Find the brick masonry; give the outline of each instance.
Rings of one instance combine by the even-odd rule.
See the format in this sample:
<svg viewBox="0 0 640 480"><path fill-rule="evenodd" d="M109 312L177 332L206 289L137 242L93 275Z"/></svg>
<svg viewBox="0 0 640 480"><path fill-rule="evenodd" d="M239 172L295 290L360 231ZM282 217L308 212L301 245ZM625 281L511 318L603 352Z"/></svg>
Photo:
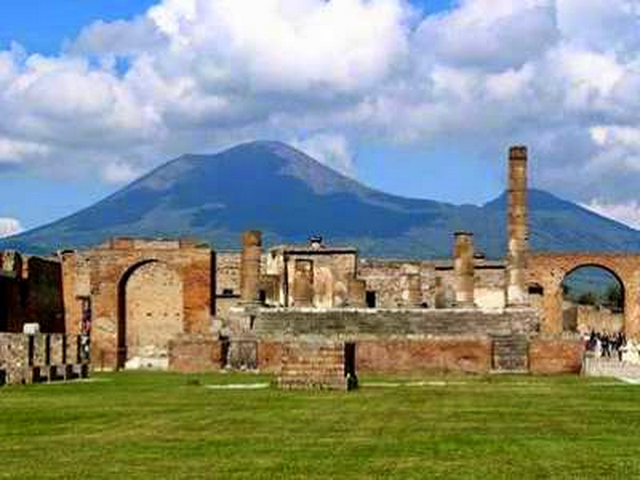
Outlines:
<svg viewBox="0 0 640 480"><path fill-rule="evenodd" d="M146 337L153 342L153 338L162 337L155 346L166 352L168 339L179 333L206 334L210 332L212 307L215 303L212 298L212 272L214 257L209 247L188 241L161 241L121 238L116 238L82 254L70 253L65 255L63 261L68 267L64 275L65 285L70 292L84 292L88 282L92 301L92 341L94 362L98 368L114 369L124 364L135 352L129 352L127 342L134 342L131 336L124 342L127 330L137 332L138 338ZM68 311L66 321L70 331L77 330L81 319L77 305ZM154 277L154 283L147 287L140 281L136 288L136 278ZM160 289L165 288L164 295L144 293L146 287L153 290L154 286ZM150 312L155 322L137 322L137 326L130 323L145 317ZM125 315L133 310L134 316L129 320ZM128 281L133 281L133 288L129 289ZM180 312L175 312L175 306L179 306ZM156 268L151 268L150 264L156 264Z"/></svg>
<svg viewBox="0 0 640 480"><path fill-rule="evenodd" d="M491 368L491 340L487 338L427 338L425 339L368 340L357 342L356 359L358 371L362 373L406 373L429 372L450 372L487 373Z"/></svg>
<svg viewBox="0 0 640 480"><path fill-rule="evenodd" d="M169 370L184 373L195 373L217 371L222 367L222 342L216 337L210 335L194 334L183 334L174 338L169 341Z"/></svg>
<svg viewBox="0 0 640 480"><path fill-rule="evenodd" d="M282 347L282 364L277 376L277 383L280 388L289 389L323 389L346 390L347 386L344 371L344 343L322 339L291 342L285 342Z"/></svg>
<svg viewBox="0 0 640 480"><path fill-rule="evenodd" d="M540 374L580 373L585 349L584 341L579 338L567 338L547 336L541 336L532 339L529 348L529 360L531 373Z"/></svg>

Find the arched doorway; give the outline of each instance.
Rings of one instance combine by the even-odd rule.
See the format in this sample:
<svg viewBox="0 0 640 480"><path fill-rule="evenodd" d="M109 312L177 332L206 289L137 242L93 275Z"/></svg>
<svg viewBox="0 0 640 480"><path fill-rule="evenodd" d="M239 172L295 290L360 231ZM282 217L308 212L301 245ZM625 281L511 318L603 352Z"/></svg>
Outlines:
<svg viewBox="0 0 640 480"><path fill-rule="evenodd" d="M593 331L613 334L624 330L625 323L624 318L625 289L624 284L615 272L605 267L593 264L594 265L582 265L573 269L566 274L561 284L562 294L562 319L563 331L586 333Z"/></svg>
<svg viewBox="0 0 640 480"><path fill-rule="evenodd" d="M168 368L168 341L183 331L183 285L179 274L162 262L151 260L132 266L122 277L118 287L118 352L117 365L118 369L129 368Z"/></svg>

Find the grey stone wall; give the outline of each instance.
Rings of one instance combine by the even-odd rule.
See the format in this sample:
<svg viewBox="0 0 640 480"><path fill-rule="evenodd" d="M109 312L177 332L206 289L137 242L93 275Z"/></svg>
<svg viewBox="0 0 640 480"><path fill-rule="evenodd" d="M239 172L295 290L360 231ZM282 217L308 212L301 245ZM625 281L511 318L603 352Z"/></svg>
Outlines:
<svg viewBox="0 0 640 480"><path fill-rule="evenodd" d="M354 338L371 336L389 338L396 336L486 336L491 335L534 334L539 322L536 310L522 308L487 312L476 309L337 309L328 310L308 309L256 309L252 332L259 337L314 335L332 336Z"/></svg>

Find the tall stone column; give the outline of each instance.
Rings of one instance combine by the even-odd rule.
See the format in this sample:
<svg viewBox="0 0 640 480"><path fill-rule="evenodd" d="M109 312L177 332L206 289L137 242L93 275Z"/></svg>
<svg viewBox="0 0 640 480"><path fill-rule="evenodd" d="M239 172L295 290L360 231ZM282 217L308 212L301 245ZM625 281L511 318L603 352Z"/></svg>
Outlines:
<svg viewBox="0 0 640 480"><path fill-rule="evenodd" d="M455 282L455 291L456 305L462 307L471 307L475 306L474 292L475 282L474 276L475 274L474 253L473 234L469 232L455 232L454 260Z"/></svg>
<svg viewBox="0 0 640 480"><path fill-rule="evenodd" d="M513 146L509 151L508 180L508 247L506 276L507 306L520 306L528 304L528 295L526 285L526 274L528 247L528 220L527 197L527 148L523 146Z"/></svg>
<svg viewBox="0 0 640 480"><path fill-rule="evenodd" d="M410 308L420 308L422 304L422 281L420 273L410 273L406 274L407 290L407 306Z"/></svg>
<svg viewBox="0 0 640 480"><path fill-rule="evenodd" d="M260 300L260 285L261 265L262 243L262 233L259 231L244 231L242 238L243 246L242 250L241 261L240 281L241 285L241 302L248 304L257 304Z"/></svg>

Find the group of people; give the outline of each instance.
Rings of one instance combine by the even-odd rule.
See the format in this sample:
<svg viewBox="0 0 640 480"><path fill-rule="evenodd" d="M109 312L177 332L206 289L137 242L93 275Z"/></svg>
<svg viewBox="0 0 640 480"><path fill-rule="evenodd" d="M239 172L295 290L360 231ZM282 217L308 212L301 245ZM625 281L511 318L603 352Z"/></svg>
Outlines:
<svg viewBox="0 0 640 480"><path fill-rule="evenodd" d="M596 355L609 358L613 357L617 357L619 361L622 361L624 355L627 350L628 344L625 334L621 332L613 333L591 331L587 341L586 347L588 351L593 351Z"/></svg>

